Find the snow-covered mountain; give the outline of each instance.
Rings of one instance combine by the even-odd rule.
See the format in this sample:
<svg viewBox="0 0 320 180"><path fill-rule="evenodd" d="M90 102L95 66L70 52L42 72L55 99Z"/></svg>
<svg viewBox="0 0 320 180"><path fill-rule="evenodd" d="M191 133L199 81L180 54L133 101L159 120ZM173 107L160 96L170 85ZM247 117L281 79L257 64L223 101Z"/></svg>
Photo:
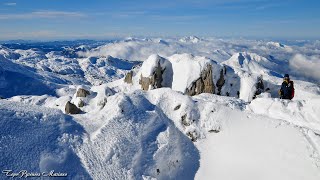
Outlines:
<svg viewBox="0 0 320 180"><path fill-rule="evenodd" d="M317 41L296 42L292 41L281 42L239 39L200 38L195 36L182 38L129 38L117 41L96 42L92 41L59 42L16 44L4 44L0 46L0 130L1 170L37 172L48 172L52 171L66 173L68 179L293 179L320 179L320 77L318 69L320 47ZM284 100L277 97L284 73L289 73L294 82L295 96L293 100ZM6 178L8 174L3 172L0 179Z"/></svg>

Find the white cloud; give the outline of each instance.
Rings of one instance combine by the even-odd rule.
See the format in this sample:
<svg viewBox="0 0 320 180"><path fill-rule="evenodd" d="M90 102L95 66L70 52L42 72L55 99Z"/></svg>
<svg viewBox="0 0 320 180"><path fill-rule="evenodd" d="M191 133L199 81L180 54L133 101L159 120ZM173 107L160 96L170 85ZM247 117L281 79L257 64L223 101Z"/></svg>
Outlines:
<svg viewBox="0 0 320 180"><path fill-rule="evenodd" d="M14 2L6 2L8 3L4 3L4 5L9 6L16 6L18 4Z"/></svg>
<svg viewBox="0 0 320 180"><path fill-rule="evenodd" d="M305 56L300 54L296 54L289 62L290 68L294 74L295 73L298 74L303 75L307 78L310 78L315 81L320 82L320 73L319 69L320 65L320 57L318 56Z"/></svg>
<svg viewBox="0 0 320 180"><path fill-rule="evenodd" d="M76 12L55 11L54 11L35 11L33 12L21 14L0 14L0 20L17 19L26 19L43 18L75 18L86 17L86 15L82 13Z"/></svg>

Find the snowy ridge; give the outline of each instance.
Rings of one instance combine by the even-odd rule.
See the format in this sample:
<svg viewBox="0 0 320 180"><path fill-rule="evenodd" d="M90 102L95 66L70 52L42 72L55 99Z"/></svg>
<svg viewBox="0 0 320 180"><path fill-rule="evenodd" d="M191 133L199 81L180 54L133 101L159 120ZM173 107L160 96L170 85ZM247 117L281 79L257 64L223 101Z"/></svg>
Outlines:
<svg viewBox="0 0 320 180"><path fill-rule="evenodd" d="M319 98L315 98L307 100L283 101L279 101L279 99L265 98L259 98L253 101L252 101L248 108L255 113L269 116L273 118L278 119L284 120L298 126L310 129L316 133L320 135L320 118L319 120L320 114L320 102Z"/></svg>
<svg viewBox="0 0 320 180"><path fill-rule="evenodd" d="M192 36L179 39L175 38L129 38L124 40L90 44L58 45L33 48L26 48L22 45L0 45L0 96L7 99L0 100L0 153L0 169L26 169L30 171L55 171L68 172L68 179L263 179L318 180L320 176L320 89L316 68L309 65L317 62L320 47L318 42L274 42L257 40L202 38ZM284 73L289 73L295 84L295 98L290 101L277 98ZM188 96L186 91L199 85L202 89L214 87L214 91ZM65 115L67 101L80 110L77 114ZM152 81L159 81L161 86L149 84L149 88L143 89L141 81L142 77ZM264 87L260 90L256 82L262 82ZM6 177L2 172L0 179Z"/></svg>
<svg viewBox="0 0 320 180"><path fill-rule="evenodd" d="M93 114L89 113L83 117L79 117L80 123L88 123L86 118L95 119L98 129L92 131L90 138L79 148L79 155L91 175L95 179L112 179L116 178L125 179L139 179L143 176L148 177L156 177L160 179L169 179L173 178L190 179L194 176L195 172L198 167L198 153L192 142L176 129L172 123L160 110L141 95L129 95L119 94L112 97L108 98L108 102L102 110ZM157 175L157 169L161 171ZM119 106L114 106L114 104L119 104Z"/></svg>

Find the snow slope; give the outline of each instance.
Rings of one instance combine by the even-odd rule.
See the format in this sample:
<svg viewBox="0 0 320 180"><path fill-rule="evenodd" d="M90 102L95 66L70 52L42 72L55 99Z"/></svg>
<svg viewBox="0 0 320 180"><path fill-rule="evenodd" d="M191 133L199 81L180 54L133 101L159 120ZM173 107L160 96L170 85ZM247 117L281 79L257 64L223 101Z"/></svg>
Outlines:
<svg viewBox="0 0 320 180"><path fill-rule="evenodd" d="M209 135L204 141L201 141L196 145L200 152L200 168L196 175L196 179L222 179L226 180L239 179L239 180L254 179L266 180L271 179L286 179L294 180L307 179L314 180L319 179L320 175L319 168L319 160L314 159L314 150L304 133L290 125L281 124L276 120L268 118L262 118L258 116L247 116L242 113L232 111L228 111L228 115L224 114L224 121L221 132Z"/></svg>
<svg viewBox="0 0 320 180"><path fill-rule="evenodd" d="M199 166L199 153L191 141L179 131L169 119L155 106L139 93L127 95L120 93L110 97L109 96L108 101L102 110L90 112L84 115L79 115L75 116L79 123L86 127L90 136L85 141L82 146L78 149L79 155L85 167L94 179L141 179L144 177L151 177L161 179L193 179L196 172ZM159 173L156 172L159 168Z"/></svg>
<svg viewBox="0 0 320 180"><path fill-rule="evenodd" d="M77 43L72 46L42 48L12 49L7 45L0 46L0 96L8 99L0 101L0 169L24 169L37 172L54 170L68 173L68 179L259 179L320 179L320 89L313 66L303 67L312 71L312 77L306 72L294 72L299 70L292 62L303 62L314 63L319 55L319 42L274 42L258 40L202 38L192 36L183 38L153 38L143 39L135 38L81 46ZM207 64L211 64L214 84L219 80L221 69L225 69L225 85L222 89L222 95L230 92L230 97L204 93L192 97L182 94L199 77ZM164 70L163 88L142 91L139 82L140 76L149 77L160 63ZM290 74L295 83L295 98L291 101L278 99L277 91L282 83L282 76L285 72ZM65 104L69 101L77 106L83 101L82 113L74 115L64 115ZM265 87L270 89L253 99L257 81L261 76ZM133 71L133 84L125 83L123 77L128 71ZM77 97L76 92L82 87L91 93L85 97ZM240 99L235 93L240 90ZM5 174L1 173L0 179L5 178Z"/></svg>
<svg viewBox="0 0 320 180"><path fill-rule="evenodd" d="M79 157L74 153L73 149L77 146L82 143L82 137L84 132L83 128L72 119L72 117L64 115L64 114L57 110L45 108L38 106L34 106L12 102L5 100L0 100L0 112L1 116L0 127L0 145L1 143L0 150L0 166L1 170L12 170L16 172L23 170L36 173L43 172L48 173L53 170L56 172L67 173L69 179L90 178L90 176L81 164ZM1 179L6 178L2 172Z"/></svg>
<svg viewBox="0 0 320 180"><path fill-rule="evenodd" d="M58 80L49 77L45 77L40 75L25 67L10 61L0 55L0 97L10 97L16 95L23 95L21 94L30 95L28 94L37 95L48 94L52 95L55 94L55 89L53 82Z"/></svg>

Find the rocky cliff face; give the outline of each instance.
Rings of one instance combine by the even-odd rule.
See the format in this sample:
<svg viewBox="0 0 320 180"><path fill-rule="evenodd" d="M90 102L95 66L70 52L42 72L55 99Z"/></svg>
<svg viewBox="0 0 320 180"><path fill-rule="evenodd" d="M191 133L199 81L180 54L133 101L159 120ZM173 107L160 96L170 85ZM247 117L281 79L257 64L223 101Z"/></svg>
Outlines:
<svg viewBox="0 0 320 180"><path fill-rule="evenodd" d="M168 87L190 96L198 95L202 93L206 93L222 95L226 96L239 97L240 83L240 78L229 66L220 64L208 58L195 56L188 54L179 54L166 58L164 58L157 55L150 56L146 61L144 61L138 74L140 87L144 90L155 89L163 87ZM125 81L131 78L128 73Z"/></svg>
<svg viewBox="0 0 320 180"><path fill-rule="evenodd" d="M215 87L213 82L212 73L212 66L209 64L207 64L207 67L201 72L201 76L196 81L192 83L191 87L185 90L187 91L184 93L191 96L196 95L203 93L215 93Z"/></svg>
<svg viewBox="0 0 320 180"><path fill-rule="evenodd" d="M255 85L256 89L255 93L253 97L254 100L257 96L258 95L259 95L264 92L265 92L265 87L263 82L263 78L264 77L261 76L257 77L257 81Z"/></svg>
<svg viewBox="0 0 320 180"><path fill-rule="evenodd" d="M217 92L218 95L221 95L221 90L223 86L225 83L225 79L224 75L226 75L226 68L224 65L223 69L220 70L220 76L216 84L218 89Z"/></svg>
<svg viewBox="0 0 320 180"><path fill-rule="evenodd" d="M161 67L160 62L158 62L158 64L154 70L152 76L148 77L144 77L143 78L142 73L140 77L139 84L140 84L142 89L145 90L149 90L150 85L151 87L151 89L155 89L163 87L162 86L163 77L163 73L165 69Z"/></svg>

